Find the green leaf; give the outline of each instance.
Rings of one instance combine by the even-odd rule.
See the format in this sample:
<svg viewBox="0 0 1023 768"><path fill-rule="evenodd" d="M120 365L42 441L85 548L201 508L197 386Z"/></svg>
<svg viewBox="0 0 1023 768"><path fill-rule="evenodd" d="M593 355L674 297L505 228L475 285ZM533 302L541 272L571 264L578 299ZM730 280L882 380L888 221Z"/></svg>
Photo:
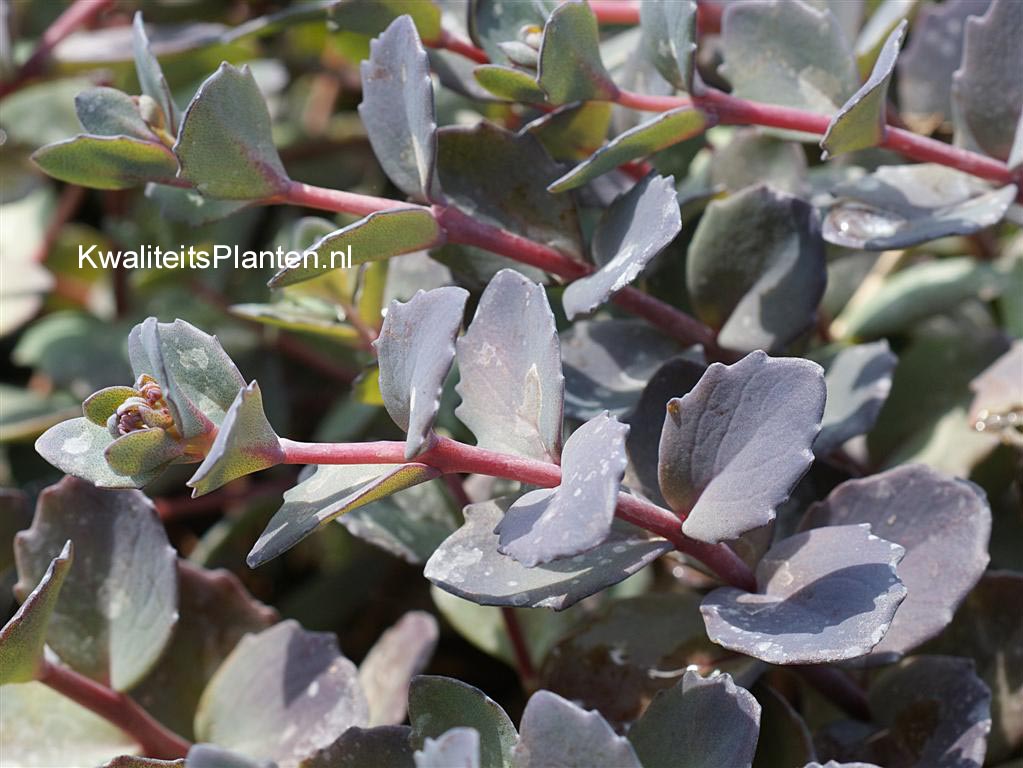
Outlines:
<svg viewBox="0 0 1023 768"><path fill-rule="evenodd" d="M82 404L83 412L88 420L94 424L105 427L108 420L127 398L138 396L134 388L126 386L112 386L99 390L88 397Z"/></svg>
<svg viewBox="0 0 1023 768"><path fill-rule="evenodd" d="M446 196L460 209L477 219L545 244L576 257L581 256L582 248L578 216L574 201L568 196L554 197L547 191L547 184L560 174L560 167L550 159L538 140L528 133L514 134L483 120L474 127L450 126L438 132L438 178Z"/></svg>
<svg viewBox="0 0 1023 768"><path fill-rule="evenodd" d="M613 101L619 91L601 61L599 45L599 32L596 17L587 3L572 0L559 6L550 16L545 26L536 81L546 94L550 103L564 104L576 101L597 100Z"/></svg>
<svg viewBox="0 0 1023 768"><path fill-rule="evenodd" d="M85 479L97 486L105 488L141 488L159 473L152 471L129 477L116 473L108 464L105 455L106 448L114 441L108 430L82 417L63 421L49 428L35 441L35 450L51 464L69 475Z"/></svg>
<svg viewBox="0 0 1023 768"><path fill-rule="evenodd" d="M407 433L404 458L410 460L432 446L433 424L438 412L444 383L455 356L455 342L461 323L468 291L456 286L446 286L427 291L420 291L406 303L392 301L386 314L379 336L374 342L379 361L379 386L385 407L396 424Z"/></svg>
<svg viewBox="0 0 1023 768"><path fill-rule="evenodd" d="M468 16L470 33L473 41L486 51L491 61L504 64L509 60L501 46L502 43L520 40L524 28L538 35L549 15L558 5L557 0L528 0L524 2L503 2L499 0L472 0Z"/></svg>
<svg viewBox="0 0 1023 768"><path fill-rule="evenodd" d="M73 546L69 539L58 556L51 561L38 585L32 590L16 613L0 631L0 685L29 682L35 679L44 659L44 647L51 617L54 613L63 583L73 561Z"/></svg>
<svg viewBox="0 0 1023 768"><path fill-rule="evenodd" d="M430 0L342 0L330 6L330 20L341 29L372 36L380 35L398 17L407 15L412 19L420 37L430 43L438 43L441 39L441 8Z"/></svg>
<svg viewBox="0 0 1023 768"><path fill-rule="evenodd" d="M333 339L350 346L360 346L363 339L354 328L338 318L337 306L332 307L324 302L302 301L293 301L286 299L269 303L236 304L230 307L230 312L239 317L269 326L298 332L314 334Z"/></svg>
<svg viewBox="0 0 1023 768"><path fill-rule="evenodd" d="M651 175L634 185L632 189L618 197L607 210L594 232L591 248L598 270L574 281L565 289L562 300L566 315L571 320L582 314L590 313L636 279L648 265L680 233L682 222L673 178Z"/></svg>
<svg viewBox="0 0 1023 768"><path fill-rule="evenodd" d="M429 248L439 244L444 239L435 218L429 208L409 207L375 212L352 224L325 236L307 248L305 253L315 253L315 257L294 267L285 267L268 282L270 288L279 288L303 282L345 265L350 254L351 266L387 259L399 255Z"/></svg>
<svg viewBox="0 0 1023 768"><path fill-rule="evenodd" d="M547 95L532 76L523 71L500 65L483 65L473 69L473 75L482 87L499 98L509 101L525 103L542 103L546 101Z"/></svg>
<svg viewBox="0 0 1023 768"><path fill-rule="evenodd" d="M691 0L646 0L640 7L640 23L647 52L658 72L676 88L688 92L693 92L694 62L696 47L697 4Z"/></svg>
<svg viewBox="0 0 1023 768"><path fill-rule="evenodd" d="M399 16L371 44L369 60L362 62L360 69L363 88L363 99L358 110L374 152L383 170L395 185L413 199L423 201L431 198L436 157L436 122L428 58L411 17Z"/></svg>
<svg viewBox="0 0 1023 768"><path fill-rule="evenodd" d="M75 96L75 107L78 118L87 134L99 136L126 136L152 143L160 141L142 117L137 104L129 95L116 89L107 87L99 87L86 90Z"/></svg>
<svg viewBox="0 0 1023 768"><path fill-rule="evenodd" d="M994 0L984 17L972 17L966 20L962 64L953 77L952 91L955 108L957 143L964 131L986 153L1001 160L1009 159L1023 108L1023 79L1019 75L1019 60L1011 51L1016 51L1023 36L1023 5L1013 0Z"/></svg>
<svg viewBox="0 0 1023 768"><path fill-rule="evenodd" d="M727 7L722 22L722 46L724 61L721 71L733 86L733 95L741 98L805 110L831 116L852 96L859 86L859 78L849 45L835 16L826 9L818 9L797 0L767 0L763 2L734 4ZM785 132L785 137L808 141L810 134Z"/></svg>
<svg viewBox="0 0 1023 768"><path fill-rule="evenodd" d="M699 110L689 107L681 107L664 113L617 136L576 167L550 185L549 190L554 194L579 187L629 161L652 154L704 132L710 126L706 114Z"/></svg>
<svg viewBox="0 0 1023 768"><path fill-rule="evenodd" d="M186 109L174 150L181 164L180 177L193 184L200 193L215 198L227 200L258 200L281 194L290 183L273 142L270 117L266 104L249 67L238 69L224 62L200 87Z"/></svg>
<svg viewBox="0 0 1023 768"><path fill-rule="evenodd" d="M317 465L311 474L284 494L284 503L271 520L247 557L248 566L254 568L283 553L320 527L352 510L438 476L437 470L422 464L378 465Z"/></svg>
<svg viewBox="0 0 1023 768"><path fill-rule="evenodd" d="M172 183L177 173L178 164L174 154L164 145L123 136L89 136L84 135L42 147L32 155L32 159L45 173L59 180L92 188L110 190L127 189L149 182Z"/></svg>
<svg viewBox="0 0 1023 768"><path fill-rule="evenodd" d="M847 152L878 146L884 140L889 86L896 63L900 46L906 31L907 23L904 19L887 39L868 79L832 119L820 144L823 151L822 160Z"/></svg>
<svg viewBox="0 0 1023 768"><path fill-rule="evenodd" d="M975 297L988 300L998 295L1003 277L992 265L967 257L960 257L928 262L913 265L897 273L883 283L880 288L864 301L848 307L836 318L834 328L846 339L871 339L906 331L914 324L932 315L947 311L966 300Z"/></svg>
<svg viewBox="0 0 1023 768"><path fill-rule="evenodd" d="M490 768L510 768L513 764L512 751L517 739L516 729L502 708L477 688L457 680L445 677L423 675L413 679L409 692L409 719L412 726L411 745L420 750L428 737L435 739L454 727L471 727L480 734L481 765Z"/></svg>
<svg viewBox="0 0 1023 768"><path fill-rule="evenodd" d="M409 686L412 678L422 672L429 662L437 643L439 633L437 621L432 614L422 611L409 611L398 622L384 632L369 651L359 667L359 682L366 695L369 706L370 724L374 726L402 724L406 718Z"/></svg>
<svg viewBox="0 0 1023 768"><path fill-rule="evenodd" d="M181 442L159 427L155 427L132 432L114 439L104 451L104 456L110 468L119 474L127 476L138 476L158 470L181 456L185 449Z"/></svg>
<svg viewBox="0 0 1023 768"><path fill-rule="evenodd" d="M551 157L559 161L578 161L589 156L600 147L607 135L614 106L607 102L584 102L579 104L562 106L532 121L523 127L520 132L529 132L537 138Z"/></svg>
<svg viewBox="0 0 1023 768"><path fill-rule="evenodd" d="M334 743L318 751L311 757L300 763L299 768L416 768L409 740L411 729L406 725L366 728L353 727L344 732ZM210 768L222 768L218 766Z"/></svg>
<svg viewBox="0 0 1023 768"><path fill-rule="evenodd" d="M134 686L155 665L170 639L177 617L177 584L174 553L152 503L139 491L105 491L75 478L67 478L41 493L32 527L15 538L15 549L19 578L14 592L23 599L42 580L51 560L60 553L68 539L73 542L76 558L72 577L65 582L50 621L46 642L73 669L121 692Z"/></svg>
<svg viewBox="0 0 1023 768"><path fill-rule="evenodd" d="M153 99L162 109L170 135L176 135L178 128L178 110L160 65L151 48L145 29L141 10L134 15L132 31L132 50L136 72L143 94Z"/></svg>
<svg viewBox="0 0 1023 768"><path fill-rule="evenodd" d="M758 349L775 350L783 348L813 324L826 281L825 251L816 214L809 203L762 184L711 203L700 221L689 247L686 276L689 293L698 318L719 330L718 342L728 348L743 351Z"/></svg>
<svg viewBox="0 0 1023 768"><path fill-rule="evenodd" d="M253 381L239 391L237 397L225 416L205 459L188 482L189 487L193 488L193 497L206 494L237 478L277 465L284 460L284 453L279 439L264 414L261 392L257 383Z"/></svg>
<svg viewBox="0 0 1023 768"><path fill-rule="evenodd" d="M195 721L195 732L198 740L211 742L247 757L273 760L292 766L331 743L349 727L367 725L369 707L358 683L356 667L339 652L335 634L306 632L296 621L287 620L255 635L247 635L238 644L218 670L203 693Z"/></svg>
<svg viewBox="0 0 1023 768"><path fill-rule="evenodd" d="M185 224L194 227L223 219L251 205L251 201L222 200L205 197L194 189L168 186L156 184L148 184L145 191L145 196L157 204L162 215L171 221Z"/></svg>

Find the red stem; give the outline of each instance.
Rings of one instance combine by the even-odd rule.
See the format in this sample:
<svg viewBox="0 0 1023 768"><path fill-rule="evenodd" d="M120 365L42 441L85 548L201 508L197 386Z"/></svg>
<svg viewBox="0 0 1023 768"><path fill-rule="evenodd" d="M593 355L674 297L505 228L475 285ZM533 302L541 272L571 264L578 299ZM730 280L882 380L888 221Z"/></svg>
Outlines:
<svg viewBox="0 0 1023 768"><path fill-rule="evenodd" d="M727 583L748 591L756 591L755 578L746 564L725 544L713 545L691 539L682 533L679 516L648 501L626 493L620 493L616 510L618 517L666 539L680 551L702 562ZM440 436L430 449L416 458L416 462L427 464L445 473L475 473L515 480L542 487L555 487L561 483L561 470L557 465L502 453L463 444ZM394 441L332 444L328 443L305 443L282 439L281 444L285 454L285 464L404 464L404 442Z"/></svg>
<svg viewBox="0 0 1023 768"><path fill-rule="evenodd" d="M516 609L506 606L502 606L501 611L522 687L529 695L539 688L539 680L518 616Z"/></svg>
<svg viewBox="0 0 1023 768"><path fill-rule="evenodd" d="M613 25L634 25L639 23L639 10L640 4L634 0L590 0L589 4L599 23Z"/></svg>
<svg viewBox="0 0 1023 768"><path fill-rule="evenodd" d="M490 60L486 52L472 44L471 42L463 39L453 34L446 29L442 29L440 41L430 47L448 50L452 52L463 56L479 64L489 64Z"/></svg>
<svg viewBox="0 0 1023 768"><path fill-rule="evenodd" d="M19 69L13 79L0 85L0 98L23 87L28 81L44 72L52 51L59 43L79 28L88 24L101 13L114 5L114 0L75 0L44 32L31 56Z"/></svg>
<svg viewBox="0 0 1023 768"><path fill-rule="evenodd" d="M125 694L114 691L88 678L69 668L44 661L38 680L78 704L97 714L122 730L138 743L146 756L157 759L172 760L185 757L191 745L188 741L174 733L158 722L138 704Z"/></svg>

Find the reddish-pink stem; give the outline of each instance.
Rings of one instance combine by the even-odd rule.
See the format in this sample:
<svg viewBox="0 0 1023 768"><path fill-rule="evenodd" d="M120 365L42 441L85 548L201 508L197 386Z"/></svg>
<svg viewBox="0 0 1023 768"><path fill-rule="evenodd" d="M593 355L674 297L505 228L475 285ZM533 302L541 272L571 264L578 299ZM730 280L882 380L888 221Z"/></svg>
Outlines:
<svg viewBox="0 0 1023 768"><path fill-rule="evenodd" d="M624 25L634 25L639 23L639 15L640 3L635 0L590 0L589 4L599 23L603 24Z"/></svg>
<svg viewBox="0 0 1023 768"><path fill-rule="evenodd" d="M708 544L691 539L682 533L679 515L626 492L619 495L616 513L618 517L666 539L680 551L701 561L728 583L749 591L756 590L755 578L746 564L728 546ZM561 469L556 465L467 445L440 436L429 450L417 457L414 461L429 465L445 473L475 473L515 480L542 487L556 487L561 482ZM404 464L404 442L392 441L335 444L323 443L305 443L282 439L281 443L285 456L285 464Z"/></svg>
<svg viewBox="0 0 1023 768"><path fill-rule="evenodd" d="M442 28L440 40L435 44L430 46L451 51L480 64L486 64L491 62L486 52L472 44L471 42L463 39Z"/></svg>
<svg viewBox="0 0 1023 768"><path fill-rule="evenodd" d="M528 693L532 693L538 688L539 682L537 672L532 660L525 634L519 621L516 609L508 606L502 606L501 611L509 641L522 687Z"/></svg>
<svg viewBox="0 0 1023 768"><path fill-rule="evenodd" d="M401 208L417 207L415 204L384 198L313 186L291 180L283 193L266 201L268 203L285 203L334 212L343 212L363 216L384 210L391 210Z"/></svg>
<svg viewBox="0 0 1023 768"><path fill-rule="evenodd" d="M66 667L44 661L38 680L61 694L105 719L122 730L138 743L146 756L157 759L172 760L185 757L191 745L188 741L163 726L126 694L114 691Z"/></svg>

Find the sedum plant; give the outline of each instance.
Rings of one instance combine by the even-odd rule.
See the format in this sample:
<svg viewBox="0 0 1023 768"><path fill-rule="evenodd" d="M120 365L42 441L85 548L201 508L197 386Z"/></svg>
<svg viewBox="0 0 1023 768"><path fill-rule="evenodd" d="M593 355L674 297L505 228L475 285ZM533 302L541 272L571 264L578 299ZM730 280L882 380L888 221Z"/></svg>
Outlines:
<svg viewBox="0 0 1023 768"><path fill-rule="evenodd" d="M473 768L745 768L1014 766L1023 752L1023 684L1020 680L1023 518L1023 244L1019 232L1023 129L1019 49L1023 5L1012 0L815 0L530 2L361 0L239 5L229 20L173 23L223 10L149 3L128 25L105 0L75 0L42 34L36 52L4 74L2 126L17 153L2 206L33 247L5 242L4 333L15 339L3 418L4 476L25 488L0 495L9 552L0 567L14 594L0 638L0 753L10 765ZM247 269L114 264L118 244L134 241L213 250L217 241L301 251L321 258ZM74 107L73 135L47 124ZM108 69L103 86L70 74Z"/></svg>

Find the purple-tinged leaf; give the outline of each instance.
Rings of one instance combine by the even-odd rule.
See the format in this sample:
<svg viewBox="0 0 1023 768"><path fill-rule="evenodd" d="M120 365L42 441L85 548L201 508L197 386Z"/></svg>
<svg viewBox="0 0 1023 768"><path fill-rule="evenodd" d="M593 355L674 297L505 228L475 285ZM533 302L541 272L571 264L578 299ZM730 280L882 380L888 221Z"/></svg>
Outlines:
<svg viewBox="0 0 1023 768"><path fill-rule="evenodd" d="M669 401L660 440L658 473L661 492L672 509L686 517L682 529L688 536L710 543L731 539L774 520L776 507L783 502L813 461L812 445L818 434L825 405L825 384L822 368L811 361L792 358L771 358L759 350L728 367L717 362L709 367L692 391L683 397Z"/></svg>
<svg viewBox="0 0 1023 768"><path fill-rule="evenodd" d="M421 750L415 752L414 757L416 768L480 768L480 734L473 728L457 727L449 730L436 739L426 738Z"/></svg>
<svg viewBox="0 0 1023 768"><path fill-rule="evenodd" d="M573 281L563 292L563 306L569 319L591 312L637 278L650 261L676 237L681 229L681 216L673 178L652 175L637 183L632 189L615 200L599 223L593 237L592 249L594 261L600 267L596 272Z"/></svg>
<svg viewBox="0 0 1023 768"><path fill-rule="evenodd" d="M889 86L908 21L903 20L889 35L880 52L869 77L861 87L842 107L832 119L820 143L823 160L843 153L877 146L884 140Z"/></svg>
<svg viewBox="0 0 1023 768"><path fill-rule="evenodd" d="M307 632L291 619L254 635L248 635L241 640L216 673L203 693L195 719L195 734L200 741L208 741L248 757L275 760L283 768L294 767L317 750L329 745L349 727L367 725L368 705L359 684L356 667L341 654L334 634Z"/></svg>
<svg viewBox="0 0 1023 768"><path fill-rule="evenodd" d="M120 692L134 686L152 669L167 646L178 618L178 589L175 562L176 557L151 501L138 491L105 491L70 476L40 494L33 525L15 537L15 553L19 576L14 592L23 600L42 579L52 559L60 554L68 539L74 543L75 564L70 577L65 582L50 621L46 642L65 663L83 674Z"/></svg>
<svg viewBox="0 0 1023 768"><path fill-rule="evenodd" d="M553 765L566 768L644 768L628 739L616 734L599 712L586 710L550 691L542 690L535 693L527 702L520 725L521 732L519 740L513 751L515 768L548 768Z"/></svg>
<svg viewBox="0 0 1023 768"><path fill-rule="evenodd" d="M1006 160L1010 157L1023 105L1023 78L1019 76L1020 64L1018 53L1019 40L1023 38L1023 5L1013 0L994 0L983 17L973 17L966 20L961 68L954 73L952 89L957 143L975 143L986 153L1000 160Z"/></svg>
<svg viewBox="0 0 1023 768"><path fill-rule="evenodd" d="M174 151L181 165L179 176L194 185L201 194L214 198L229 200L255 200L274 196L283 192L289 180L273 142L270 116L263 96L248 66L237 69L226 62L202 84L185 111Z"/></svg>
<svg viewBox="0 0 1023 768"><path fill-rule="evenodd" d="M641 718L629 729L629 738L645 768L671 768L678 765L679 756L684 756L686 768L750 768L756 749L760 724L761 706L749 691L735 685L729 674L713 674L704 678L696 672L687 670L678 684L657 694Z"/></svg>
<svg viewBox="0 0 1023 768"><path fill-rule="evenodd" d="M777 350L783 348L812 325L826 284L825 251L816 212L806 201L761 184L710 203L694 233L688 252L686 281L696 314L705 322L719 330L718 342L728 348L746 352L755 349Z"/></svg>
<svg viewBox="0 0 1023 768"><path fill-rule="evenodd" d="M816 762L809 763L803 768L881 768L871 763L858 762L840 763L832 760L823 764Z"/></svg>
<svg viewBox="0 0 1023 768"><path fill-rule="evenodd" d="M885 340L869 344L857 345L842 349L827 363L825 377L827 396L821 431L813 445L816 456L825 456L837 449L850 438L867 433L874 425L891 389L893 372L898 361Z"/></svg>
<svg viewBox="0 0 1023 768"><path fill-rule="evenodd" d="M681 350L677 343L662 334L643 321L633 319L579 320L561 334L561 350L565 379L565 412L570 418L585 421L606 410L618 418L625 416L636 406L646 384L665 360L679 354ZM663 418L663 403L657 417L657 435Z"/></svg>
<svg viewBox="0 0 1023 768"><path fill-rule="evenodd" d="M732 587L717 588L704 599L701 608L709 637L719 645L774 664L814 664L863 657L881 641L907 591L897 577L895 567L904 554L903 547L871 535L869 524L821 528L801 533L775 544L759 563L756 572L758 593L748 593Z"/></svg>
<svg viewBox="0 0 1023 768"><path fill-rule="evenodd" d="M926 653L942 653L973 658L978 676L990 687L992 694L992 729L988 742L987 762L995 764L1007 758L1023 744L1023 680L1011 671L1023 668L1023 625L1014 607L1023 605L1023 574L1011 571L988 571L959 607L952 622L945 631L922 649Z"/></svg>
<svg viewBox="0 0 1023 768"><path fill-rule="evenodd" d="M626 466L625 439L628 429L605 411L579 427L566 442L562 457L562 481L556 489L538 489L525 494L513 503L495 530L499 537L499 552L510 556L528 568L587 552L606 540L610 534L621 480Z"/></svg>
<svg viewBox="0 0 1023 768"><path fill-rule="evenodd" d="M370 45L370 58L360 65L364 97L358 109L374 152L384 171L393 183L411 198L421 201L431 198L437 149L436 122L428 59L411 16L399 16Z"/></svg>
<svg viewBox="0 0 1023 768"><path fill-rule="evenodd" d="M378 337L374 343L379 359L379 387L386 409L397 425L407 432L405 459L411 459L430 447L433 424L439 408L444 382L455 356L455 339L461 324L468 291L459 287L449 286L418 292L406 303L391 301Z"/></svg>
<svg viewBox="0 0 1023 768"><path fill-rule="evenodd" d="M580 187L630 161L653 154L682 142L705 131L710 125L706 115L699 110L686 106L665 112L637 126L625 131L597 150L584 161L552 183L548 188L553 193L559 193Z"/></svg>
<svg viewBox="0 0 1023 768"><path fill-rule="evenodd" d="M253 759L219 747L212 744L195 744L189 749L185 762L185 768L278 768L275 762L266 760Z"/></svg>
<svg viewBox="0 0 1023 768"><path fill-rule="evenodd" d="M679 90L692 92L695 66L697 11L697 4L691 0L648 0L640 5L640 23L649 57L661 76Z"/></svg>
<svg viewBox="0 0 1023 768"><path fill-rule="evenodd" d="M186 738L192 738L195 711L203 691L211 677L244 635L261 631L279 620L278 612L252 598L235 575L225 569L205 570L185 560L177 560L179 592L178 609L180 614L171 641L155 667L140 683L132 688L131 696L161 723Z"/></svg>
<svg viewBox="0 0 1023 768"><path fill-rule="evenodd" d="M134 17L132 28L132 50L137 77L143 94L153 99L161 108L166 124L168 133L172 136L176 135L178 130L178 110L158 60L152 51L143 20L142 11L137 11Z"/></svg>
<svg viewBox="0 0 1023 768"><path fill-rule="evenodd" d="M257 383L254 381L240 389L233 404L226 414L206 457L187 484L193 489L193 497L201 496L214 490L237 478L280 464L285 458L279 439L264 414L261 392ZM117 446L118 440L111 447Z"/></svg>
<svg viewBox="0 0 1023 768"><path fill-rule="evenodd" d="M547 95L549 102L556 105L579 101L598 100L614 100L619 91L601 61L598 22L588 3L571 0L557 7L547 20L540 49L537 82Z"/></svg>
<svg viewBox="0 0 1023 768"><path fill-rule="evenodd" d="M63 583L73 561L73 546L69 539L58 555L50 563L40 581L26 598L16 613L0 630L0 685L29 682L35 679L42 664L45 644L51 617L54 613Z"/></svg>
<svg viewBox="0 0 1023 768"><path fill-rule="evenodd" d="M482 605L544 607L561 610L596 592L624 580L673 547L665 540L648 538L642 530L621 521L614 521L609 538L589 552L544 566L529 568L498 551L499 537L494 531L513 500L505 498L467 506L464 511L466 523L437 549L425 566L424 575L437 586L455 595Z"/></svg>
<svg viewBox="0 0 1023 768"><path fill-rule="evenodd" d="M452 728L463 727L472 728L479 734L480 764L489 768L512 768L512 751L517 739L516 729L501 706L477 688L460 681L446 677L421 675L413 679L409 693L409 720L412 726L411 745L417 749L422 749L427 738L437 739Z"/></svg>
<svg viewBox="0 0 1023 768"><path fill-rule="evenodd" d="M769 768L782 765L799 766L813 760L817 754L812 735L806 723L786 697L768 684L757 684L752 691L761 707L760 732L753 761L753 768Z"/></svg>
<svg viewBox="0 0 1023 768"><path fill-rule="evenodd" d="M980 768L985 762L987 736L991 727L991 692L975 674L972 660L942 656L918 656L886 669L869 689L869 700L874 719L883 729L867 741L858 756L885 766L897 763L914 768Z"/></svg>
<svg viewBox="0 0 1023 768"><path fill-rule="evenodd" d="M359 668L359 682L366 696L369 707L370 726L397 725L403 723L407 713L408 690L411 679L423 671L430 660L438 639L438 628L436 619L431 614L421 611L409 611L398 622L383 633L367 654Z"/></svg>
<svg viewBox="0 0 1023 768"><path fill-rule="evenodd" d="M969 417L977 430L1002 431L1007 443L1018 435L1023 422L1020 418L1023 413L1023 341L1015 340L1010 349L970 382L970 389L974 394L969 411Z"/></svg>
<svg viewBox="0 0 1023 768"><path fill-rule="evenodd" d="M411 730L407 725L370 728L351 727L332 744L318 751L311 757L301 763L300 768L415 768L412 749L409 743Z"/></svg>
<svg viewBox="0 0 1023 768"><path fill-rule="evenodd" d="M395 492L426 481L437 476L438 471L426 465L413 463L401 465L319 465L297 485L285 492L283 504L271 520L245 560L250 567L255 568L285 552L317 529L349 511L383 498Z"/></svg>
<svg viewBox="0 0 1023 768"><path fill-rule="evenodd" d="M557 462L560 456L563 413L564 382L555 320L543 288L510 268L497 273L482 294L474 319L456 345L460 380L456 389L463 400L454 413L475 434L479 447L520 455L539 460Z"/></svg>
<svg viewBox="0 0 1023 768"><path fill-rule="evenodd" d="M811 507L801 525L802 529L867 523L875 534L904 548L906 553L898 568L899 577L909 591L883 640L871 651L867 661L874 663L889 663L937 634L951 621L956 608L981 577L989 561L987 551L991 528L991 513L984 492L974 484L946 476L923 465L906 465L862 479L849 480L838 487L825 500Z"/></svg>
<svg viewBox="0 0 1023 768"><path fill-rule="evenodd" d="M824 217L822 233L825 240L838 246L875 251L901 249L951 235L968 235L1001 221L1018 193L1016 186L1010 185L994 190L975 177L946 166L922 163L899 166L882 166L869 175L840 183L830 193L838 199Z"/></svg>
<svg viewBox="0 0 1023 768"><path fill-rule="evenodd" d="M173 153L163 145L126 136L101 136L81 135L73 138L47 145L34 152L31 159L48 175L58 180L97 189L118 190L140 186L148 182L170 182L178 172L178 162Z"/></svg>

